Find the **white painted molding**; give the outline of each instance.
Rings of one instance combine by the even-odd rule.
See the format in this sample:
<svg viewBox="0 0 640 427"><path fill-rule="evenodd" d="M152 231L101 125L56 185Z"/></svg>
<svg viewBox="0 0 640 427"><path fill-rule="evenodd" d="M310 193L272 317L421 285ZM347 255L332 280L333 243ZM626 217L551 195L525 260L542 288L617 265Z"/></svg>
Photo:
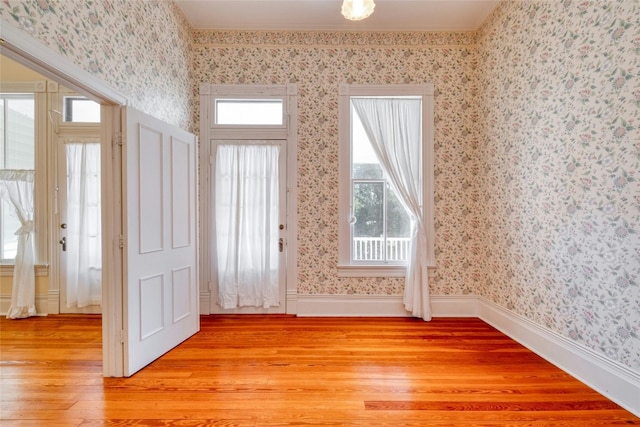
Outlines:
<svg viewBox="0 0 640 427"><path fill-rule="evenodd" d="M48 296L44 295L37 295L35 298L36 316L47 316L48 311ZM2 294L0 297L0 315L5 316L9 310L11 303L11 294Z"/></svg>
<svg viewBox="0 0 640 427"><path fill-rule="evenodd" d="M5 20L1 20L0 35L3 41L0 52L22 63L28 62L28 66L43 75L58 81L64 85L81 93L87 92L97 101L103 100L120 105L127 105L126 97L112 88L101 80L39 42L30 35L20 30Z"/></svg>
<svg viewBox="0 0 640 427"><path fill-rule="evenodd" d="M49 265L35 265L34 268L35 269L34 273L36 277L49 277ZM4 264L0 266L0 276L5 277L12 277L14 270L14 264Z"/></svg>
<svg viewBox="0 0 640 427"><path fill-rule="evenodd" d="M296 315L298 312L298 297L297 290L293 289L287 289L286 296L286 314L291 314Z"/></svg>
<svg viewBox="0 0 640 427"><path fill-rule="evenodd" d="M595 352L502 307L486 299L478 297L478 317L556 366L636 415L640 417L640 373L635 372L600 354Z"/></svg>
<svg viewBox="0 0 640 427"><path fill-rule="evenodd" d="M58 289L49 289L48 292L48 314L59 314L59 310L60 304L59 300L60 296L60 293Z"/></svg>
<svg viewBox="0 0 640 427"><path fill-rule="evenodd" d="M321 316L344 317L411 317L410 313L404 309L402 296L354 295L297 295L297 316L302 317ZM477 298L473 296L431 296L431 303L433 316L440 317L477 317Z"/></svg>
<svg viewBox="0 0 640 427"><path fill-rule="evenodd" d="M209 291L206 292L201 290L200 292L199 305L200 315L207 315L211 314L210 308L211 304L210 299L211 301L211 295Z"/></svg>

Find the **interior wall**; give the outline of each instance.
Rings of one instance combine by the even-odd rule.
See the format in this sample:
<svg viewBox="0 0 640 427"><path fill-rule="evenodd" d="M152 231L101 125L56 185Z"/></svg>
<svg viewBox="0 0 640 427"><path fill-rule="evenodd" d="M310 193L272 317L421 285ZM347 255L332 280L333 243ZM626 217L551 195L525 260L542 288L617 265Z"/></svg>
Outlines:
<svg viewBox="0 0 640 427"><path fill-rule="evenodd" d="M15 26L80 67L104 81L127 97L129 105L141 111L184 129L191 130L192 104L189 72L191 67L190 28L181 10L171 1L139 1L121 0L88 2L66 1L6 0L0 3L0 16L3 25Z"/></svg>
<svg viewBox="0 0 640 427"><path fill-rule="evenodd" d="M483 255L474 262L484 273L477 283L477 292L492 301L632 369L640 372L640 80L637 73L640 68L640 4L636 1L621 0L602 2L511 1L501 4L480 32L478 80L481 90L479 146L476 164L479 199L473 209L478 222L477 240L483 242Z"/></svg>
<svg viewBox="0 0 640 427"><path fill-rule="evenodd" d="M232 32L194 31L194 92L201 82L220 84L298 84L298 114L298 294L346 294L401 295L404 284L404 278L337 278L338 188L338 86L342 83L365 84L396 84L433 82L435 86L435 165L436 271L430 285L433 294L468 294L471 269L464 255L474 243L470 229L473 216L467 206L472 190L470 172L466 166L475 143L471 110L477 90L473 77L475 64L475 35L471 33L330 33L308 32Z"/></svg>

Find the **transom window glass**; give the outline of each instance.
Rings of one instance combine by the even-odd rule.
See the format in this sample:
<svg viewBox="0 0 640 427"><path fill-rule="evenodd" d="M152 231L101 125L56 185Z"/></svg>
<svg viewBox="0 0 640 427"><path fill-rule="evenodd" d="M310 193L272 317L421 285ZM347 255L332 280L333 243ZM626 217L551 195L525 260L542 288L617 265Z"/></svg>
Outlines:
<svg viewBox="0 0 640 427"><path fill-rule="evenodd" d="M35 100L33 94L1 93L0 98L0 169L25 170L34 170L35 122ZM3 198L0 204L0 229L1 233L0 256L0 261L10 261L14 259L17 253L18 237L15 233L21 226L14 207L8 199Z"/></svg>
<svg viewBox="0 0 640 427"><path fill-rule="evenodd" d="M72 123L100 123L100 104L85 97L79 96L65 96L63 100L64 110L64 121Z"/></svg>
<svg viewBox="0 0 640 427"><path fill-rule="evenodd" d="M233 99L224 98L215 100L215 125L284 125L284 107L282 99Z"/></svg>

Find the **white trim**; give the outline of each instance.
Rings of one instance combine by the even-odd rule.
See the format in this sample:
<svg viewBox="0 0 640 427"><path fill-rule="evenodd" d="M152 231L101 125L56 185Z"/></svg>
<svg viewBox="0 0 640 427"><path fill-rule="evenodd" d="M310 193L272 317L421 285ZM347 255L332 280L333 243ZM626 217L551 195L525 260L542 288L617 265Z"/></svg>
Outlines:
<svg viewBox="0 0 640 427"><path fill-rule="evenodd" d="M48 314L59 314L60 310L60 293L58 289L51 289L51 287L48 291Z"/></svg>
<svg viewBox="0 0 640 427"><path fill-rule="evenodd" d="M596 352L533 322L484 298L478 297L478 317L556 366L636 415L640 417L640 374Z"/></svg>
<svg viewBox="0 0 640 427"><path fill-rule="evenodd" d="M297 295L297 316L302 317L324 316L331 317L411 317L410 313L404 309L403 296L365 295ZM476 317L477 298L473 296L432 296L431 300L433 316L438 317Z"/></svg>
<svg viewBox="0 0 640 427"><path fill-rule="evenodd" d="M47 316L48 312L48 304L49 306L48 296L44 295L36 295L35 300L36 316ZM11 294L0 294L0 315L5 317L11 305Z"/></svg>
<svg viewBox="0 0 640 427"><path fill-rule="evenodd" d="M76 65L47 47L43 45L28 34L21 31L3 19L0 28L0 36L3 41L0 47L0 53L27 65L35 71L56 81L69 88L84 94L99 102L104 101L115 104L123 105L127 103L126 97L113 89L101 80Z"/></svg>
<svg viewBox="0 0 640 427"><path fill-rule="evenodd" d="M35 277L45 277L49 276L49 271L50 265L34 265L35 273ZM14 264L2 264L0 267L0 277L12 277L14 270Z"/></svg>

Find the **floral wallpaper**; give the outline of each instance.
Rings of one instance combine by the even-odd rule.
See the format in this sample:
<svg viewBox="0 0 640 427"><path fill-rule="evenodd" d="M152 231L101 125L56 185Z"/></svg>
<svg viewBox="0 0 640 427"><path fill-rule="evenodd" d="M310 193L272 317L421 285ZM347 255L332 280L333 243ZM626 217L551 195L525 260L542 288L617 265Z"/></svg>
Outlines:
<svg viewBox="0 0 640 427"><path fill-rule="evenodd" d="M506 2L495 12L479 34L477 81L480 89L478 116L478 144L471 153L479 197L474 206L474 241L483 243L482 253L473 259L475 291L496 303L640 372L640 3L636 0L600 1L561 1Z"/></svg>
<svg viewBox="0 0 640 427"><path fill-rule="evenodd" d="M235 84L298 84L298 266L298 293L303 294L359 294L400 295L404 286L404 278L337 278L338 246L338 86L342 83L369 84L395 84L433 82L435 86L436 200L437 235L435 243L437 269L431 283L431 292L438 295L470 293L471 269L464 256L471 243L470 224L474 218L467 203L474 179L467 167L470 149L477 141L472 131L471 102L476 95L475 74L475 33L437 33L433 34L395 33L390 34L298 32L228 32L194 31L194 96L200 82Z"/></svg>
<svg viewBox="0 0 640 427"><path fill-rule="evenodd" d="M298 140L299 294L402 294L402 279L337 278L337 90L339 83L390 84L433 82L436 90L435 113L436 271L430 285L432 295L478 294L636 371L640 371L640 104L640 2L636 0L540 0L502 1L479 31L466 33L365 33L192 31L174 2L113 0L78 2L40 0L0 1L2 25L14 25L124 93L134 107L178 126L198 132L197 91L200 83L298 83L299 119Z"/></svg>
<svg viewBox="0 0 640 427"><path fill-rule="evenodd" d="M5 24L15 26L74 63L107 83L127 97L132 107L182 128L191 129L190 66L190 48L191 40L190 27L180 9L171 1L141 1L119 0L89 1L23 0L2 0L0 4L0 16Z"/></svg>

